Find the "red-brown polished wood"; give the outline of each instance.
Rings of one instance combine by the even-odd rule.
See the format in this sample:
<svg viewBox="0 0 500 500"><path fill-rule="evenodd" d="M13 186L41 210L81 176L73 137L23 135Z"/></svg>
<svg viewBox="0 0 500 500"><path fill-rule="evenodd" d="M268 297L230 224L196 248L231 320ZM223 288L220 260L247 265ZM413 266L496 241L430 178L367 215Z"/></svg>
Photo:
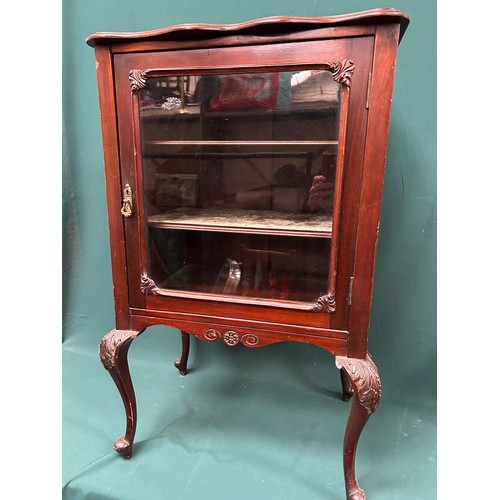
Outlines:
<svg viewBox="0 0 500 500"><path fill-rule="evenodd" d="M334 355L341 374L344 401L353 399L344 439L344 472L347 498L353 500L367 498L356 479L355 458L359 437L369 417L377 408L381 395L381 386L377 368L368 352L368 335L392 93L398 44L409 22L408 16L394 9L376 9L359 13L320 17L272 17L231 25L190 24L138 33L97 33L87 39L88 44L95 47L105 166L116 320L116 327L102 339L99 352L103 363L115 382L123 401L127 419L126 433L115 442L115 449L128 459L131 455L137 420L134 390L128 367L127 354L131 341L152 325L166 325L181 330L182 354L175 364L183 375L187 372L190 335L208 342L222 341L231 346L239 344L254 348L284 341L307 342L321 347ZM139 113L138 92L149 78L176 75L244 74L254 72L298 71L306 69L327 70L342 89L339 141L312 141L305 138L280 143L283 148L338 143L330 255L324 264L329 271L328 292L312 302L224 295L208 291L165 290L149 276L147 236L148 218L145 210L143 158L141 152L143 138ZM176 147L215 146L275 147L273 140L223 142L214 131L202 141L180 140L168 142ZM243 232L250 234L278 235L283 238L330 237L329 233L247 228ZM132 213L123 210L125 193L132 191ZM162 140L149 140L149 147L162 148L167 143ZM221 229L224 234L239 233L237 225ZM198 231L217 231L213 226L198 226ZM172 229L167 223L156 223L159 230ZM189 223L177 229L193 230Z"/></svg>
<svg viewBox="0 0 500 500"><path fill-rule="evenodd" d="M113 279L116 327L120 329L128 329L129 319L129 307L127 273L124 225L120 212L110 208L121 206L122 194L116 115L116 111L114 103L114 88L112 59L108 48L104 46L95 47L97 77L101 115L101 127L102 131L106 180L106 186L108 209L108 219L110 236L112 275Z"/></svg>

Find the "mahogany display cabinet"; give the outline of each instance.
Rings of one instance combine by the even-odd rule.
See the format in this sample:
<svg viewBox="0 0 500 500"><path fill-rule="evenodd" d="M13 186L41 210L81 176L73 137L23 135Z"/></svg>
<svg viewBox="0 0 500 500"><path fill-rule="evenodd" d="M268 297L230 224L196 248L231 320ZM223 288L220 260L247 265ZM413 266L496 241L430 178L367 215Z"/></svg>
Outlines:
<svg viewBox="0 0 500 500"><path fill-rule="evenodd" d="M207 342L222 341L231 346L239 344L254 348L288 340L318 345L334 355L341 375L344 401L353 398L344 438L344 473L348 499L366 498L355 475L355 451L361 431L381 398L381 385L377 367L368 352L368 333L392 94L398 45L408 24L408 16L394 9L378 9L353 14L325 17L271 17L233 25L193 24L137 33L96 33L86 40L95 50L104 153L116 319L116 327L101 340L100 357L119 389L126 411L126 432L113 445L126 459L131 456L137 419L135 398L126 355L131 342L151 325L167 325L182 332L182 356L175 362L182 375L186 373L191 334Z"/></svg>

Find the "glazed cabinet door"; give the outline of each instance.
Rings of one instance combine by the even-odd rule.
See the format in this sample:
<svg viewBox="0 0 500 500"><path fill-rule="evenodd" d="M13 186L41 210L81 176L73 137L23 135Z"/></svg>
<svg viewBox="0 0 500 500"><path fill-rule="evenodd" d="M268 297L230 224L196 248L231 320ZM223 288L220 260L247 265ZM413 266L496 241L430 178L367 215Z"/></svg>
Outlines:
<svg viewBox="0 0 500 500"><path fill-rule="evenodd" d="M225 314L224 305L243 306L261 319L272 321L276 314L295 310L294 321L330 328L347 324L349 275L353 257L347 220L352 224L358 193L357 183L362 167L356 151L364 147L363 108L371 62L372 42L370 36L354 41L346 38L281 44L119 54L114 56L123 196L122 211L125 225L128 276L131 307L138 309L186 310L186 304L200 314Z"/></svg>

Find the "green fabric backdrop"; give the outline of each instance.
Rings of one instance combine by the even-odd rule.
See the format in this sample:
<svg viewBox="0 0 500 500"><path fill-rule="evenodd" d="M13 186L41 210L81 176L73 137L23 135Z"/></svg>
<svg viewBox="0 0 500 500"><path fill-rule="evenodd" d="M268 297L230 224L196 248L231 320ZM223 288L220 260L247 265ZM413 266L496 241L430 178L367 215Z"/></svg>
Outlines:
<svg viewBox="0 0 500 500"><path fill-rule="evenodd" d="M180 380L172 364L181 346L177 333L170 329L155 327L152 334L145 333L130 350L132 372L138 377L139 421L137 455L127 463L112 452L112 441L123 432L124 414L116 389L97 359L97 343L113 326L114 314L100 124L93 50L84 43L87 36L98 31L141 31L190 22L234 23L271 15L332 15L387 6L398 8L411 16L410 25L400 46L394 91L369 345L380 371L384 394L379 412L372 417L361 439L358 472L364 472L361 481L373 498L435 498L436 299L436 7L434 1L393 1L389 6L367 1L297 0L203 2L199 0L168 1L63 0L63 466L64 498L152 498L191 498L331 498L332 491L342 494L341 441L348 409L331 401L340 384L330 356L321 349L301 344L283 344L255 350L226 350L224 346L194 343L191 374ZM197 421L183 420L176 439L164 429L178 416L168 414L166 395L196 406ZM230 428L235 427L235 435L225 432L221 442L213 436L216 410L244 398L231 408ZM233 456L250 460L236 465L217 453L225 447L248 446ZM281 428L294 433L298 415L302 427L318 431L318 435L300 434L295 441ZM282 422L271 440L258 432L272 420ZM205 479L214 482L220 473L221 482L208 497L202 494ZM252 444L264 447L258 459L249 455ZM317 439L318 448L307 461L301 450L310 449ZM303 465L299 476L288 477L287 467L297 467ZM234 381L234 387L212 387L229 377ZM375 470L371 467L381 454L386 464ZM322 424L335 441L321 439ZM333 420L317 422L323 410ZM197 454L197 444L203 447L204 462ZM136 474L130 484L118 478ZM147 471L139 465L148 460ZM253 415L259 426L250 425ZM154 439L163 437L161 447Z"/></svg>

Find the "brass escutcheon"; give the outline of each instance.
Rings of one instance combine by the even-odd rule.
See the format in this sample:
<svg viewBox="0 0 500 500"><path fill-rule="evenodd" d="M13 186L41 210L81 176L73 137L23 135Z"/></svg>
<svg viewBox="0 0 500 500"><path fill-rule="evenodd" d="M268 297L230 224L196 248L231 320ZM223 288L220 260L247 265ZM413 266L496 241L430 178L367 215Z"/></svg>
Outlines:
<svg viewBox="0 0 500 500"><path fill-rule="evenodd" d="M130 217L132 214L133 203L132 202L132 191L130 185L127 183L124 188L123 193L123 204L121 210L121 214L125 217Z"/></svg>

